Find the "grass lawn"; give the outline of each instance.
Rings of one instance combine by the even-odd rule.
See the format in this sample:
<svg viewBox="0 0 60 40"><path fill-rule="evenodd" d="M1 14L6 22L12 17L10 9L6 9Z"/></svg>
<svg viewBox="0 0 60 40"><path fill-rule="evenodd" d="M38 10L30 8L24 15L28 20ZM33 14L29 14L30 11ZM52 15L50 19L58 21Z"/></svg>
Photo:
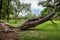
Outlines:
<svg viewBox="0 0 60 40"><path fill-rule="evenodd" d="M20 35L20 38L19 36L20 40L60 40L60 21L53 21L57 24L56 25L52 24L49 20L48 22L46 22L37 26L34 28L29 28L31 29L35 29L33 30L20 31L19 33ZM20 25L21 24L25 22L26 21L20 21L15 24L14 25L14 21L11 21L8 23L14 26Z"/></svg>
<svg viewBox="0 0 60 40"><path fill-rule="evenodd" d="M14 20L10 20L10 21L6 23L13 25L11 26L18 26L25 22L27 20L18 20L16 24Z"/></svg>

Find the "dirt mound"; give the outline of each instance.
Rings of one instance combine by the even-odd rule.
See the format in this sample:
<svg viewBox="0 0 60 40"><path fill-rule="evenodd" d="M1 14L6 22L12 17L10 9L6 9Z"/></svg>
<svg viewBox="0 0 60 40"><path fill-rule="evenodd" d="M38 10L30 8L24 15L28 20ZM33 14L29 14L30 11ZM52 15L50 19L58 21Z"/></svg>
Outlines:
<svg viewBox="0 0 60 40"><path fill-rule="evenodd" d="M18 40L19 38L18 32L14 31L13 28L10 27L4 23L0 23L0 40Z"/></svg>

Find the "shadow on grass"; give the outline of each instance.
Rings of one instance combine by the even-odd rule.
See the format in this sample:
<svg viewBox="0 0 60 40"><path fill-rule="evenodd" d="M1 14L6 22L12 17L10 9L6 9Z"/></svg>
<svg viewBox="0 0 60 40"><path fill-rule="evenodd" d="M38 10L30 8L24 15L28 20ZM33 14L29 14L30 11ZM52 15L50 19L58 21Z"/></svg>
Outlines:
<svg viewBox="0 0 60 40"><path fill-rule="evenodd" d="M60 30L49 30L37 29L25 29L21 31L60 31Z"/></svg>
<svg viewBox="0 0 60 40"><path fill-rule="evenodd" d="M24 31L42 31L42 29L24 29L26 30L21 30Z"/></svg>

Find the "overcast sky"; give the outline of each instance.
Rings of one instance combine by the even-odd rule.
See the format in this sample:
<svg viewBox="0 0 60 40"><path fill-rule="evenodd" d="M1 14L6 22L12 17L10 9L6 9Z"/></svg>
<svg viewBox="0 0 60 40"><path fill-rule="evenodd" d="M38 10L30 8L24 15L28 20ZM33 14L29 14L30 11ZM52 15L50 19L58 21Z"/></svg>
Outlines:
<svg viewBox="0 0 60 40"><path fill-rule="evenodd" d="M37 3L40 1L44 1L42 0L20 0L21 2L30 4L31 2L31 9L32 13L37 14L39 14L44 8L42 6L38 6Z"/></svg>

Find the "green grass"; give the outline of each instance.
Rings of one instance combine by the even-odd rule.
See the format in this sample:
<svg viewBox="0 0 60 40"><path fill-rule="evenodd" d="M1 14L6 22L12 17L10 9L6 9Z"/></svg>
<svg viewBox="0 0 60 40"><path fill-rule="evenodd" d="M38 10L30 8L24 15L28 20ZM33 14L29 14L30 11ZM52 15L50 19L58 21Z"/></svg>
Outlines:
<svg viewBox="0 0 60 40"><path fill-rule="evenodd" d="M6 23L13 25L11 26L18 26L24 23L26 20L18 20L16 24L14 20L10 20L10 21Z"/></svg>
<svg viewBox="0 0 60 40"><path fill-rule="evenodd" d="M53 21L57 24L56 25L52 24L49 20L48 22L46 22L42 24L41 24L34 28L35 29L47 30L54 31L55 30L56 31L60 30L60 21Z"/></svg>
<svg viewBox="0 0 60 40"><path fill-rule="evenodd" d="M60 31L22 31L20 34L20 40L60 40Z"/></svg>
<svg viewBox="0 0 60 40"><path fill-rule="evenodd" d="M57 25L52 24L49 20L48 22L46 22L35 27L36 28L30 28L35 30L33 30L21 31L19 33L20 35L19 40L60 40L60 21L54 21ZM20 25L26 21L19 21L15 24L14 25L14 21L10 21L9 24L12 24L14 26Z"/></svg>

